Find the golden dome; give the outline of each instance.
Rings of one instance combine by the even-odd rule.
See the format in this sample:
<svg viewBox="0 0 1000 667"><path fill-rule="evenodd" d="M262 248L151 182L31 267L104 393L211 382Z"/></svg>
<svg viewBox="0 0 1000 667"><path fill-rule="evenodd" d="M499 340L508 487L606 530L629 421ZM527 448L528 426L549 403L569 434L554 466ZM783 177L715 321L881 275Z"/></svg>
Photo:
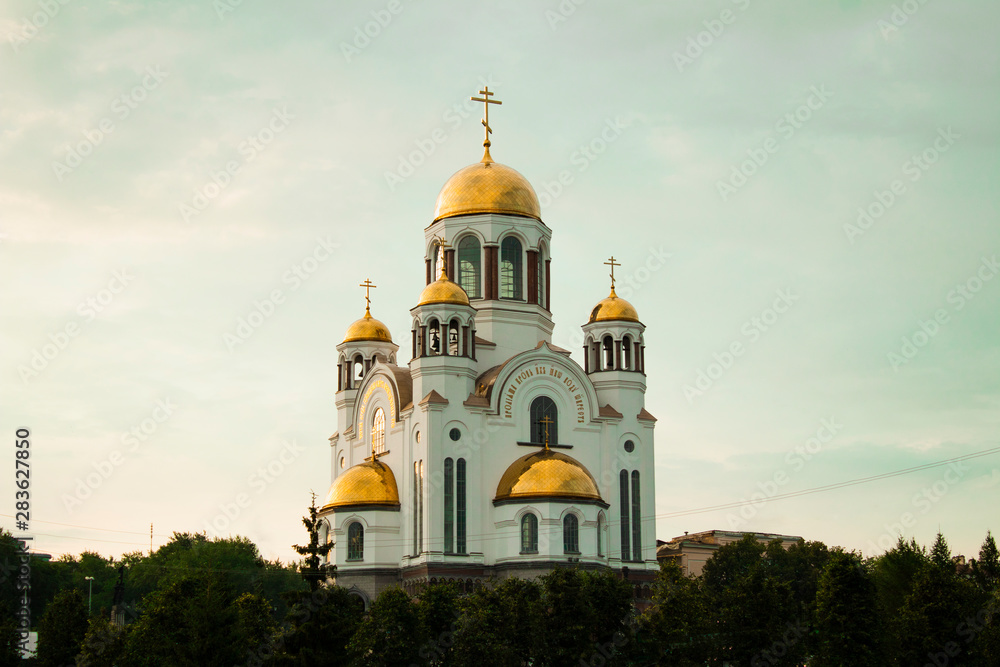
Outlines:
<svg viewBox="0 0 1000 667"><path fill-rule="evenodd" d="M434 220L461 215L491 213L522 216L541 220L538 198L530 183L516 170L493 161L487 147L482 161L459 170L449 179L439 193L436 204Z"/></svg>
<svg viewBox="0 0 1000 667"><path fill-rule="evenodd" d="M456 304L470 306L470 301L467 294L463 288L449 279L442 264L439 279L427 285L422 291L417 306L437 303Z"/></svg>
<svg viewBox="0 0 1000 667"><path fill-rule="evenodd" d="M637 311L629 302L617 296L613 287L612 287L610 295L598 303L592 310L589 320L590 323L602 321L614 321L612 320L624 321L639 322Z"/></svg>
<svg viewBox="0 0 1000 667"><path fill-rule="evenodd" d="M350 468L338 477L331 486L323 510L368 505L392 507L399 507L398 489L394 475L387 465L376 460L363 462Z"/></svg>
<svg viewBox="0 0 1000 667"><path fill-rule="evenodd" d="M501 478L494 501L539 498L552 498L594 501L602 501L595 480L583 465L571 457L549 449L541 449L518 459L511 464Z"/></svg>
<svg viewBox="0 0 1000 667"><path fill-rule="evenodd" d="M351 324L347 331L343 342L360 341L379 341L392 343L391 335L386 325L380 321L372 317L367 307L364 317Z"/></svg>

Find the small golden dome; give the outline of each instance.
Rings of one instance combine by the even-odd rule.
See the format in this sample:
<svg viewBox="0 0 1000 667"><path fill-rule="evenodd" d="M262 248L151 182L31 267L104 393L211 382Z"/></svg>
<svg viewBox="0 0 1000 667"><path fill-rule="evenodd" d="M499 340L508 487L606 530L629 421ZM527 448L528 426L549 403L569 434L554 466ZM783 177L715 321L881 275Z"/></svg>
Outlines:
<svg viewBox="0 0 1000 667"><path fill-rule="evenodd" d="M518 459L510 465L500 480L494 501L537 498L552 498L594 501L602 501L594 478L584 466L570 456L548 449L541 449Z"/></svg>
<svg viewBox="0 0 1000 667"><path fill-rule="evenodd" d="M429 304L440 303L465 305L467 306L471 305L467 294L463 288L449 279L442 270L441 277L428 285L422 291L417 305L420 306Z"/></svg>
<svg viewBox="0 0 1000 667"><path fill-rule="evenodd" d="M434 216L435 221L449 217L472 214L493 213L522 216L541 220L538 198L530 183L516 170L493 161L487 147L482 161L459 170L448 180L438 195Z"/></svg>
<svg viewBox="0 0 1000 667"><path fill-rule="evenodd" d="M368 505L392 507L399 507L398 489L394 475L389 467L380 461L374 460L355 465L341 474L331 486L323 510Z"/></svg>
<svg viewBox="0 0 1000 667"><path fill-rule="evenodd" d="M639 322L637 310L627 301L617 296L613 287L612 287L610 295L598 303L592 310L589 320L590 323L602 321L624 321Z"/></svg>
<svg viewBox="0 0 1000 667"><path fill-rule="evenodd" d="M385 324L371 316L370 311L367 307L364 317L351 324L347 331L343 342L360 341L376 341L392 343L390 332Z"/></svg>

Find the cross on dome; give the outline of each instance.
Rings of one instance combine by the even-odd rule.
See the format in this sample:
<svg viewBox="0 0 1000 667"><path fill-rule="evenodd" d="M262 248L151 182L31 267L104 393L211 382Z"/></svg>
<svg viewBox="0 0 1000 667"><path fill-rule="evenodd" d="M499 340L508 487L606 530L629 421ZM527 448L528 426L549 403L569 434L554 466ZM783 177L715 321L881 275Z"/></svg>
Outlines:
<svg viewBox="0 0 1000 667"><path fill-rule="evenodd" d="M614 257L612 255L609 261L603 264L611 266L611 271L610 275L611 279L611 288L613 292L615 286L614 269L617 266L621 266L621 264L616 262Z"/></svg>
<svg viewBox="0 0 1000 667"><path fill-rule="evenodd" d="M488 99L495 94L489 91L487 85L479 93L484 96L481 98L471 97L470 100L484 103L485 111L485 116L481 121L485 129L485 135L484 146L488 149L491 144L489 136L492 132L488 119L489 111L489 105L492 104L502 105L501 101Z"/></svg>
<svg viewBox="0 0 1000 667"><path fill-rule="evenodd" d="M366 310L366 314L370 315L370 289L378 287L370 281L367 277L366 280L362 283L358 285L365 288Z"/></svg>

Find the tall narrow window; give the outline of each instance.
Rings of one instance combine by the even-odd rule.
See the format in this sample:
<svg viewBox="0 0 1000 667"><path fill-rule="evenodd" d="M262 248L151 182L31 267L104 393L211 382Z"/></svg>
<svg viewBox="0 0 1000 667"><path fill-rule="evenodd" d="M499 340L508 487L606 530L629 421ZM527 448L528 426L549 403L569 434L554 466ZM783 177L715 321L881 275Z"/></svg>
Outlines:
<svg viewBox="0 0 1000 667"><path fill-rule="evenodd" d="M563 528L564 553L571 554L575 554L579 553L579 525L577 517L573 514L569 514L564 517Z"/></svg>
<svg viewBox="0 0 1000 667"><path fill-rule="evenodd" d="M467 236L459 242L458 249L459 274L458 279L459 284L467 293L470 298L480 298L481 270L481 250L479 240L473 236Z"/></svg>
<svg viewBox="0 0 1000 667"><path fill-rule="evenodd" d="M419 497L418 493L419 481L419 466L418 462L414 462L413 480L412 489L413 540L412 555L417 557L420 553L419 548Z"/></svg>
<svg viewBox="0 0 1000 667"><path fill-rule="evenodd" d="M630 561L630 544L631 536L629 516L630 507L629 498L629 473L623 469L620 473L620 488L621 544L621 561Z"/></svg>
<svg viewBox="0 0 1000 667"><path fill-rule="evenodd" d="M456 547L457 553L464 554L467 552L466 540L466 460L463 458L458 458L456 468L456 506L457 510L456 523L457 532Z"/></svg>
<svg viewBox="0 0 1000 667"><path fill-rule="evenodd" d="M642 561L641 536L640 485L639 471L632 471L632 481L632 539L633 543L632 548L632 555L634 560L638 561Z"/></svg>
<svg viewBox="0 0 1000 667"><path fill-rule="evenodd" d="M603 370L612 370L614 367L614 345L612 337L609 335L604 337L603 342L604 357Z"/></svg>
<svg viewBox="0 0 1000 667"><path fill-rule="evenodd" d="M424 468L424 463L421 459L419 463L418 482L418 503L419 507L418 536L418 553L423 553L423 547L424 510L424 477L425 473Z"/></svg>
<svg viewBox="0 0 1000 667"><path fill-rule="evenodd" d="M452 320L448 328L448 354L454 356L459 356L459 339L461 328L459 321L457 320Z"/></svg>
<svg viewBox="0 0 1000 667"><path fill-rule="evenodd" d="M444 549L445 553L452 553L454 548L454 489L453 485L454 479L454 463L452 458L446 458L444 461Z"/></svg>
<svg viewBox="0 0 1000 667"><path fill-rule="evenodd" d="M349 525L348 534L348 548L347 561L359 561L363 560L364 552L364 530L362 525L358 521Z"/></svg>
<svg viewBox="0 0 1000 667"><path fill-rule="evenodd" d="M538 528L537 517L532 513L528 513L523 516L521 522L521 554L530 554L537 553L538 549Z"/></svg>
<svg viewBox="0 0 1000 667"><path fill-rule="evenodd" d="M385 414L383 409L380 407L375 410L372 425L371 441L375 454L385 452Z"/></svg>
<svg viewBox="0 0 1000 667"><path fill-rule="evenodd" d="M352 388L357 388L358 384L364 377L364 367L363 358L360 354L356 355L352 364Z"/></svg>
<svg viewBox="0 0 1000 667"><path fill-rule="evenodd" d="M523 278L522 263L522 247L520 242L516 237L509 236L501 242L500 263L500 299L523 300L522 287Z"/></svg>
<svg viewBox="0 0 1000 667"><path fill-rule="evenodd" d="M597 521L597 557L604 557L604 551L603 546L604 542L605 522L604 513L599 513Z"/></svg>
<svg viewBox="0 0 1000 667"><path fill-rule="evenodd" d="M622 357L620 367L623 370L631 370L632 350L630 339L628 336L624 336L622 342Z"/></svg>
<svg viewBox="0 0 1000 667"><path fill-rule="evenodd" d="M530 438L532 443L541 444L546 443L546 428L548 435L548 443L553 444L558 443L558 410L553 400L547 396L539 396L532 401L530 408Z"/></svg>
<svg viewBox="0 0 1000 667"><path fill-rule="evenodd" d="M540 246L537 255L537 265L532 269L536 271L537 279L537 303L546 309L549 305L545 303L545 271L544 246Z"/></svg>

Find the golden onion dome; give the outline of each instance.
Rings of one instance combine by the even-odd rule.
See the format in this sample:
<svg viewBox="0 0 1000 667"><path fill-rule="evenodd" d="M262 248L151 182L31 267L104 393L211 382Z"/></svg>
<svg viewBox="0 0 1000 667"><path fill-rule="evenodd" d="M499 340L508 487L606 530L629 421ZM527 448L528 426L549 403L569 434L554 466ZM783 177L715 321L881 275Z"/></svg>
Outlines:
<svg viewBox="0 0 1000 667"><path fill-rule="evenodd" d="M467 294L464 289L443 275L442 277L426 286L422 291L417 306L437 303L467 305L471 305Z"/></svg>
<svg viewBox="0 0 1000 667"><path fill-rule="evenodd" d="M589 320L590 323L602 321L622 321L639 322L638 314L635 308L627 301L617 296L613 287L612 288L609 297L602 300L593 308Z"/></svg>
<svg viewBox="0 0 1000 667"><path fill-rule="evenodd" d="M459 170L445 184L437 197L434 220L463 215L490 213L524 216L540 220L540 207L536 193L528 181L516 170L493 161L487 145L482 161Z"/></svg>
<svg viewBox="0 0 1000 667"><path fill-rule="evenodd" d="M377 460L370 460L347 469L331 485L323 510L362 506L399 507L398 489L394 475L387 465Z"/></svg>
<svg viewBox="0 0 1000 667"><path fill-rule="evenodd" d="M346 333L343 342L362 341L375 341L392 343L391 335L386 325L380 321L372 317L367 307L364 317L351 324Z"/></svg>
<svg viewBox="0 0 1000 667"><path fill-rule="evenodd" d="M518 459L511 464L501 478L494 501L540 498L567 499L602 502L594 477L580 462L565 454L549 449L541 449Z"/></svg>

